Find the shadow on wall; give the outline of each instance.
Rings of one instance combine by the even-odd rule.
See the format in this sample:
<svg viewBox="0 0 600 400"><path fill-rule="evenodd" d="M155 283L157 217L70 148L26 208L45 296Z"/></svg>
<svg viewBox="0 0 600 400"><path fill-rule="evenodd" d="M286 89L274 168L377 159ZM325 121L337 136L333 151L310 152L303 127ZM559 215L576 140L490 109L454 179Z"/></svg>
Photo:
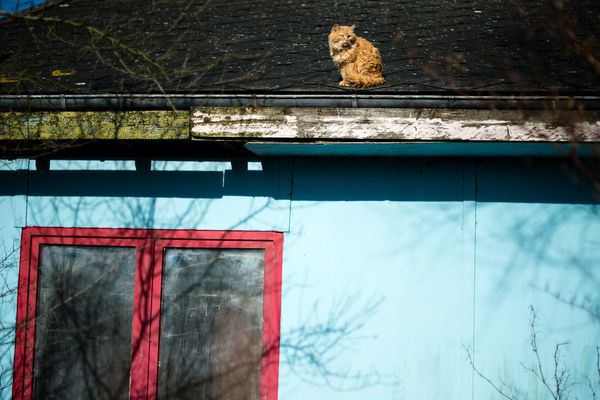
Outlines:
<svg viewBox="0 0 600 400"><path fill-rule="evenodd" d="M222 171L106 171L95 170L0 171L0 195L67 196L198 198L214 199L229 196L271 197L275 199L321 201L452 201L475 200L482 202L502 202L595 204L600 201L599 194L571 167L568 160L554 159L439 159L417 158L396 159L380 158L270 158L261 160L262 171L247 170L243 162L234 162L234 169Z"/></svg>

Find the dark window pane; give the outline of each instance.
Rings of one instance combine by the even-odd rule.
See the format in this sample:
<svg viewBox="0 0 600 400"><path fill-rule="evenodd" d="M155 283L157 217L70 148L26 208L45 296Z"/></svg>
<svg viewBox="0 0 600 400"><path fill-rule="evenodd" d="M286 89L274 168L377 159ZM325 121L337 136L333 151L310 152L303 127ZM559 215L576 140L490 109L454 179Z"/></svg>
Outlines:
<svg viewBox="0 0 600 400"><path fill-rule="evenodd" d="M160 399L180 399L259 400L260 390L263 291L264 269L263 265L264 255L263 250L201 249L166 249L164 258L161 322L159 378L158 388Z"/></svg>
<svg viewBox="0 0 600 400"><path fill-rule="evenodd" d="M131 359L131 327L132 323L135 261L135 248L47 245L42 247L38 283L38 299L36 327L34 389L35 399L127 399L129 395L129 378Z"/></svg>

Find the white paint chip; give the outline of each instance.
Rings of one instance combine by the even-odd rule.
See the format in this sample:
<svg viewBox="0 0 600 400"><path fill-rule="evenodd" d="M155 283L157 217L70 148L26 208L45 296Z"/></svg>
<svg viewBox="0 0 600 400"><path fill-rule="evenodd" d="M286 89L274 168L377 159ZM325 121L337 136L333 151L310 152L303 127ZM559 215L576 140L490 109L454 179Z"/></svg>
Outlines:
<svg viewBox="0 0 600 400"><path fill-rule="evenodd" d="M521 111L463 110L441 110L373 108L343 109L305 108L208 108L195 110L192 117L192 137L199 139L205 138L276 139L304 139L322 140L335 139L403 141L506 141L561 142L576 140L583 142L596 142L600 136L600 123L596 117L567 126L562 126L554 122L554 114L545 111L533 112L525 116Z"/></svg>

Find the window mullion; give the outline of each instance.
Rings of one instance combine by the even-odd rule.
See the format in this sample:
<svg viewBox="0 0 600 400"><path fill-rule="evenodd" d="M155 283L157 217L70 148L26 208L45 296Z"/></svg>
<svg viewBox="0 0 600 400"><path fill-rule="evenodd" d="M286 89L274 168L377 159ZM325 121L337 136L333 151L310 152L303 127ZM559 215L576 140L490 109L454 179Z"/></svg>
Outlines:
<svg viewBox="0 0 600 400"><path fill-rule="evenodd" d="M148 393L148 374L150 358L149 356L151 340L151 328L153 316L151 307L152 303L152 283L153 278L152 273L152 245L150 239L142 239L136 250L137 256L134 293L134 307L132 325L132 347L131 345L132 358L130 382L130 400L144 400L150 398Z"/></svg>

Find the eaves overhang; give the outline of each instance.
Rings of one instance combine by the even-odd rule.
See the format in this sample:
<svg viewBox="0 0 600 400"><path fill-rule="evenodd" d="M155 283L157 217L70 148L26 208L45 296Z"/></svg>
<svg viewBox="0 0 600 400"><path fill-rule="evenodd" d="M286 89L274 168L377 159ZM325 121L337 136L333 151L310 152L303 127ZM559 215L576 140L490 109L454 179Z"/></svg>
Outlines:
<svg viewBox="0 0 600 400"><path fill-rule="evenodd" d="M494 96L360 96L272 95L234 96L233 95L177 96L80 96L0 97L0 137L0 155L4 158L77 158L110 159L136 158L175 159L281 156L537 156L596 155L600 142L600 103L596 97Z"/></svg>

